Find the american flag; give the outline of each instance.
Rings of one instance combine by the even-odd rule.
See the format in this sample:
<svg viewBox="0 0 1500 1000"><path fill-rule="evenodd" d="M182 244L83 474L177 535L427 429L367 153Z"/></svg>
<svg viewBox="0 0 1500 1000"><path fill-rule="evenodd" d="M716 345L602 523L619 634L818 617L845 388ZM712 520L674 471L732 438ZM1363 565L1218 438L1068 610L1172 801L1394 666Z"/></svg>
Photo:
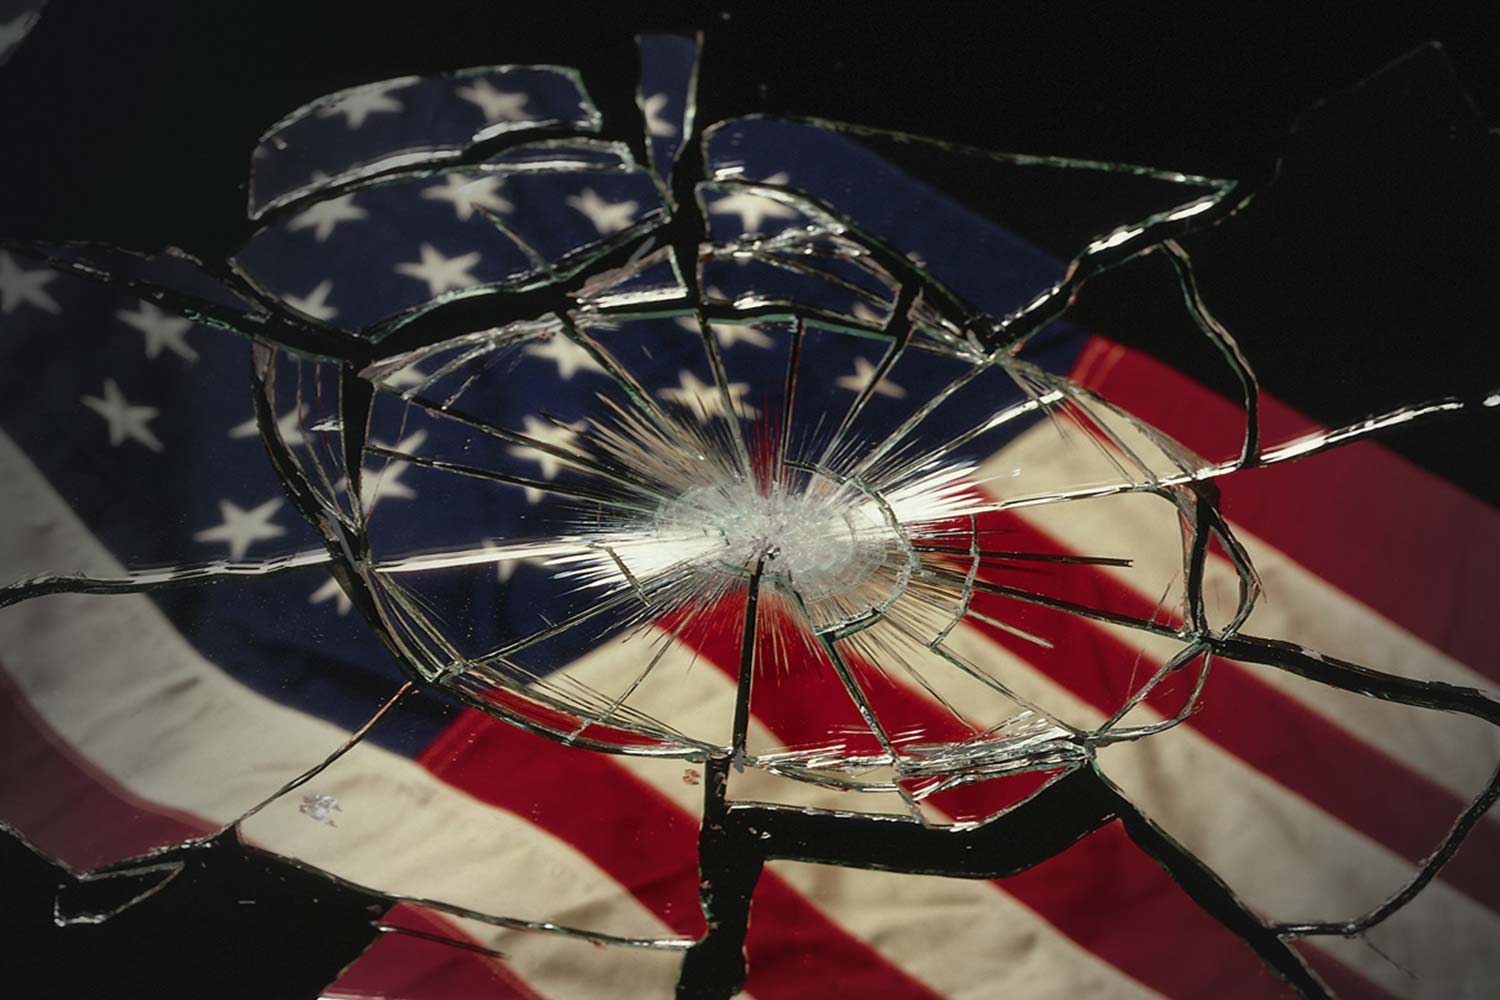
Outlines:
<svg viewBox="0 0 1500 1000"><path fill-rule="evenodd" d="M701 935L696 844L702 774L684 761L602 755L552 742L431 694L405 699L334 765L242 823L247 840L365 887L451 907L399 904L387 922L497 950L504 958L387 934L325 991L327 997L669 996L681 952L613 947L461 917L453 907L643 939ZM92 869L220 829L341 746L404 682L394 663L321 564L211 584L129 594L37 596L0 612L5 721L0 727L0 818L77 871ZM609 144L578 135L513 146L482 164L441 165L475 142L534 128L585 131L598 117L573 74L553 67L505 67L367 86L319 101L270 132L253 161L252 210L268 221L233 262L245 281L328 329L387 337L438 303L530 287L643 235L667 212L662 185L686 122L693 51L662 41L640 87L656 177ZM75 574L101 578L219 560L242 565L321 552L322 538L293 511L255 428L250 343L125 292L8 252L0 256L2 553L9 579ZM1263 914L1279 920L1343 919L1366 911L1403 885L1488 778L1500 751L1493 728L1465 717L1389 704L1263 667L1218 661L1198 709L1178 728L1103 751L1100 765L1128 796ZM1204 913L1113 824L1024 874L990 883L774 861L758 886L749 935L750 997L1290 996L1240 940ZM1223 479L1223 507L1267 588L1246 629L1404 676L1497 690L1482 626L1500 562L1496 512L1375 444L1363 441L1319 456ZM751 119L713 134L725 179L753 178L807 192L888 241L975 305L1004 316L1062 277L1066 266L899 171L855 141L803 124ZM1500 970L1500 829L1486 817L1438 881L1366 938L1310 937L1296 948L1340 996L1477 997ZM1205 455L1218 458L1243 430L1239 408L1149 356L1059 324L1027 354ZM1067 591L1149 618L1179 556L1177 526L1120 505L1023 508L1006 523L1015 549L1084 555L1129 553L1132 565L1069 567ZM965 622L952 641L1074 717L1096 724L1117 707L1121 676L1171 655L1104 624L1054 615L1045 648L995 628ZM363 485L371 520L408 552L444 545L468 523L524 531L539 489L456 490L433 468L373 460ZM501 425L565 438L606 376L561 338L536 338L472 386ZM463 600L474 645L511 633L571 590L546 564L480 564L436 596ZM277 428L294 455L337 454L338 383L317 359L281 360L300 392L278 397ZM733 641L673 645L675 684L640 693L652 713L711 713L735 697ZM879 325L884 291L857 281L797 283L732 267L703 276L711 301L761 292ZM985 441L981 473L1078 481L1046 421ZM799 390L836 408L868 388L881 351L817 349L810 338ZM780 385L786 360L772 323L714 329L725 367L748 386ZM802 223L786 203L726 188L705 190L706 215L716 240ZM792 721L768 711L752 721L767 742L795 743L794 724L839 725L849 709L842 690L810 687ZM714 374L683 351L636 359L636 374L658 399L710 385ZM419 455L461 446L395 412L375 417L373 442ZM896 370L868 396L872 415L894 421L919 395ZM738 794L848 808L846 794L785 790L751 772ZM1286 441L1313 428L1287 406L1263 401L1265 440ZM183 289L192 262L166 257L119 264ZM389 389L426 385L441 358L389 367ZM612 665L582 651L548 680L590 680ZM393 177L273 211L323 186L396 169ZM569 476L534 454L512 457L541 482ZM941 718L929 691L905 689L914 719ZM1148 697L1143 719L1172 715L1182 692ZM1208 589L1232 587L1227 558L1213 555Z"/></svg>

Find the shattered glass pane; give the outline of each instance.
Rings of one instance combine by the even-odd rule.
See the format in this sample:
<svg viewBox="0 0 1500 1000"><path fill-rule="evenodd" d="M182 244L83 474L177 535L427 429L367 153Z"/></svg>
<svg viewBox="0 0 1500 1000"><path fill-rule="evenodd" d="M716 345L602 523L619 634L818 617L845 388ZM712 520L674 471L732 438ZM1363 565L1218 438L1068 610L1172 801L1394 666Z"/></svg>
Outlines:
<svg viewBox="0 0 1500 1000"><path fill-rule="evenodd" d="M0 536L0 821L47 870L57 933L127 925L213 870L277 872L290 891L327 894L340 960L316 981L322 996L684 996L966 996L1037 989L1059 995L1462 996L1496 974L1500 700L1483 623L1499 557L1494 508L1376 442L1493 418L1497 390L1387 396L1309 415L1261 390L1257 360L1293 342L1242 333L1248 305L1222 293L1226 236L1301 183L1294 145L1282 179L1232 179L1065 156L998 153L878 127L720 107L702 121L699 35L640 35L635 93L588 92L578 69L498 65L354 85L307 102L264 133L249 165L249 222L227 254L9 237L0 253L0 495L10 516ZM1368 84L1370 94L1436 67L1430 49Z"/></svg>

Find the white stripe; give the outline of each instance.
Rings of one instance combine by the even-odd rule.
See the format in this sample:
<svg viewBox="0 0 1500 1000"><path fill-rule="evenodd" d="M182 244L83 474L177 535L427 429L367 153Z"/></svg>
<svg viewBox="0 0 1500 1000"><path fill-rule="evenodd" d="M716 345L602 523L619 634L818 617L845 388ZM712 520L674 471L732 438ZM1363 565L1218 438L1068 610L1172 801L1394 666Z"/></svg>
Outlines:
<svg viewBox="0 0 1500 1000"><path fill-rule="evenodd" d="M1319 652L1394 674L1476 688L1500 697L1500 686L1306 571L1292 560L1260 539L1238 528L1236 533L1249 552L1265 586L1267 598L1253 613L1244 630L1250 634L1289 639ZM1268 669L1257 672L1264 680L1368 742L1372 743L1453 793L1468 798L1486 782L1500 756L1500 728L1447 713L1419 712L1368 697L1317 698L1310 683L1283 671ZM1399 714L1405 724L1392 724Z"/></svg>
<svg viewBox="0 0 1500 1000"><path fill-rule="evenodd" d="M604 1000L619 1000L621 983L630 983L632 994L647 997L672 997L682 958L682 952L611 946L602 950L588 942L545 934L509 931L484 922L428 910L478 944L505 953L505 964L540 995L557 1000L600 998ZM517 878L527 878L525 872L511 874ZM350 1000L366 1000L362 994ZM751 997L747 991L739 996Z"/></svg>
<svg viewBox="0 0 1500 1000"><path fill-rule="evenodd" d="M583 927L598 932L641 937L671 937L672 932L580 851L518 816L480 801L447 784L405 757L365 742L298 791L275 802L242 825L247 837L272 849L380 891L431 898L483 912ZM301 813L301 793L334 795L340 806L331 828Z"/></svg>
<svg viewBox="0 0 1500 1000"><path fill-rule="evenodd" d="M1265 595L1244 629L1247 633L1296 642L1320 652L1393 673L1500 692L1500 687L1313 575L1268 544L1236 527L1236 535L1246 546L1265 586ZM1315 712L1462 798L1470 798L1485 784L1500 757L1500 729L1483 723L1458 720L1451 714L1416 710L1366 697L1341 697L1331 688L1325 697L1318 687L1280 670L1267 669L1255 675ZM1176 520L1160 516L1166 502L1145 495L1079 501L1016 512L1073 551L1101 555L1126 554L1134 561L1130 568L1103 567L1098 570L1151 602L1160 597L1159 582L1180 574L1181 543ZM1069 454L1057 455L1045 427L1037 427L1006 448L996 462L1071 461ZM1231 601L1237 581L1226 559L1211 559L1204 591Z"/></svg>
<svg viewBox="0 0 1500 1000"><path fill-rule="evenodd" d="M1461 917L1440 912L1416 914L1403 910L1359 938L1319 937L1318 946L1349 966L1366 966L1374 979L1396 996L1414 1000L1493 1000L1495 994L1494 939L1474 936ZM1413 942L1423 942L1433 936L1448 942L1441 951L1413 947Z"/></svg>
<svg viewBox="0 0 1500 1000"><path fill-rule="evenodd" d="M1210 866L1253 907L1279 919L1349 918L1376 904L1403 884L1415 867L1257 771L1189 727L1181 727L1101 752L1101 767L1137 805ZM1425 954L1467 964L1475 976L1500 976L1500 917L1438 880L1409 904L1413 932L1407 946ZM955 630L947 644L962 655L987 663L1027 696L1053 703L1074 697L967 626ZM1389 965L1368 949L1363 953L1337 955L1357 959L1359 970L1405 996L1410 988L1392 979ZM1488 949L1470 953L1455 942L1490 941ZM1075 698L1075 713L1104 717ZM1143 721L1161 717L1143 710ZM1482 956L1487 964L1479 969L1473 963ZM1212 697L1212 680L1204 697Z"/></svg>
<svg viewBox="0 0 1500 1000"><path fill-rule="evenodd" d="M995 997L1056 998L1094 998L1122 1000L1161 996L1117 971L1059 933L1007 894L995 890L990 883L777 861L766 866L817 903L847 930L887 956L898 957L903 968L952 1000L988 1000Z"/></svg>
<svg viewBox="0 0 1500 1000"><path fill-rule="evenodd" d="M192 648L143 595L96 597L61 595L27 601L0 613L0 643L8 670L39 715L93 765L140 797L224 824L341 745L347 734L341 728L277 704L230 680ZM246 834L255 842L370 888L436 898L478 910L535 920L575 921L594 930L632 936L670 936L664 925L583 855L522 819L478 802L401 756L364 742L302 791L334 794L342 804L332 829L299 812L300 792L276 802L246 824ZM6 509L24 509L46 518L48 531L0 531L0 564L9 565L13 554L66 566L72 553L112 573L122 571L9 439L0 434L0 496ZM597 951L547 934L503 935L518 972L556 997L618 997L617 990L596 977L589 994L579 955Z"/></svg>
<svg viewBox="0 0 1500 1000"><path fill-rule="evenodd" d="M225 824L340 745L348 735L343 729L278 705L237 684L202 658L144 595L58 595L26 601L0 612L0 643L6 668L28 701L61 737L92 760L99 768L139 796ZM0 536L0 565L93 566L113 576L124 572L11 440L0 433L0 509L28 511L26 522L6 521Z"/></svg>

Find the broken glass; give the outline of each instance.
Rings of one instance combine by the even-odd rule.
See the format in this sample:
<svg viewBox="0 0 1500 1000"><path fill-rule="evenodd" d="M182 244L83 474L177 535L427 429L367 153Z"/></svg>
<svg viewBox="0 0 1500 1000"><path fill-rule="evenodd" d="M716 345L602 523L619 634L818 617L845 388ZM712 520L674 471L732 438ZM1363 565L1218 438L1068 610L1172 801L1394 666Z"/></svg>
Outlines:
<svg viewBox="0 0 1500 1000"><path fill-rule="evenodd" d="M636 167L622 147L619 157L599 164L597 156L615 151L595 146L560 146L554 142L532 152L540 158L520 158L526 147L512 149L504 160L431 172L407 173L341 189L342 193L268 225L247 243L232 261L237 271L265 297L278 297L300 316L376 340L388 336L411 318L455 299L556 283L653 224L661 213L660 197L648 174ZM391 281L387 247L415 240L418 250L413 260L399 264ZM375 218L386 239L372 243L365 231L340 224ZM516 204L545 204L552 207L545 213L523 212L511 219ZM311 274L329 275L306 289L296 283Z"/></svg>
<svg viewBox="0 0 1500 1000"><path fill-rule="evenodd" d="M453 158L486 141L521 132L559 126L592 132L599 129L600 117L575 70L549 66L499 66L464 69L440 78L404 77L365 84L325 96L290 113L263 134L254 152L250 182L250 217L259 218L273 210L341 184L415 164L426 165ZM339 216L352 217L349 202L335 202L310 224ZM339 122L344 130L328 127L329 119Z"/></svg>
<svg viewBox="0 0 1500 1000"><path fill-rule="evenodd" d="M5 346L6 508L24 513L5 541L6 765L0 820L82 878L56 897L58 925L102 925L166 892L207 852L243 849L373 899L376 942L327 995L375 996L461 952L558 996L599 991L593 952L647 994L777 993L816 952L819 988L834 993L964 992L953 970L1007 919L1064 928L1049 963L1079 940L1099 960L1072 983L1084 993L1118 973L1168 995L1212 989L1213 974L1304 998L1388 984L1405 969L1441 985L1479 965L1499 896L1482 856L1492 841L1500 708L1472 650L1428 651L1396 622L1366 622L1354 596L1315 584L1325 539L1278 524L1282 471L1351 453L1381 432L1485 415L1496 396L1403 399L1323 429L1263 396L1244 348L1203 290L1194 256L1249 196L1240 183L1106 162L996 154L833 121L756 116L696 123L697 41L642 37L642 134L614 140L571 69L507 66L364 85L313 101L270 129L253 157L250 214L260 225L222 270L174 252L146 256L90 245L13 242L0 257L4 310L27 323ZM1118 276L1164 283L1218 371L1196 385L1145 354L1084 334L1074 311ZM1022 208L1039 174L1070 190L1049 230L1061 253L926 184L923 156L981 160ZM1198 981L1171 977L1172 936L1144 949L1126 921L1088 932L1076 918L1113 894L1153 900L1222 965ZM867 905L882 896L980 913L963 936L885 952L866 944L913 928ZM36 371L76 419L27 423ZM1240 809L1203 799L1204 788L1239 790Z"/></svg>
<svg viewBox="0 0 1500 1000"><path fill-rule="evenodd" d="M663 184L670 184L678 154L695 129L697 77L701 38L657 34L638 36L637 43L640 53L641 73L636 98L644 126L648 155L653 171Z"/></svg>
<svg viewBox="0 0 1500 1000"><path fill-rule="evenodd" d="M46 0L10 0L0 10L0 66L4 65L19 48L22 42L39 21L46 4Z"/></svg>

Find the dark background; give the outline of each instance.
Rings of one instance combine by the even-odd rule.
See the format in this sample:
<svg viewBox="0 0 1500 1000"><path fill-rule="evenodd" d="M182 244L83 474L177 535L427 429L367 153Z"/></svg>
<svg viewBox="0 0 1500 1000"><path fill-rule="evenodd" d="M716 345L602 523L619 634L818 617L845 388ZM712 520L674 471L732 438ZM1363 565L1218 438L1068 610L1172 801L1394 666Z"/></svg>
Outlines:
<svg viewBox="0 0 1500 1000"><path fill-rule="evenodd" d="M1090 5L949 5L656 6L559 3L90 4L54 0L31 37L0 72L0 237L101 239L144 250L175 243L209 260L223 259L245 236L244 183L251 148L263 129L297 105L329 91L374 79L496 62L578 65L608 119L632 126L636 31L704 29L703 120L755 111L817 114L995 148L1141 163L1218 177L1255 179L1262 192L1240 218L1193 242L1207 300L1241 340L1269 391L1327 424L1446 394L1473 400L1500 389L1494 297L1500 278L1497 141L1482 126L1500 121L1500 16L1455 12L1373 20L1360 11L1150 8L1145 14ZM52 929L51 901L62 876L7 838L0 845L0 954L25 958L53 994L86 987L92 996L313 996L368 939L369 902L235 849L209 851L164 892L102 927ZM1149 348L1198 374L1200 361L1173 297L1154 290L1149 269L1103 277L1078 305L1089 327ZM1393 434L1386 443L1492 504L1500 505L1495 408L1459 420ZM980 211L1046 233L1044 199L1017 210L977 167L923 163L924 175ZM1353 93L1341 93L1432 39L1443 45ZM1325 97L1330 100L1290 132L1299 115Z"/></svg>

